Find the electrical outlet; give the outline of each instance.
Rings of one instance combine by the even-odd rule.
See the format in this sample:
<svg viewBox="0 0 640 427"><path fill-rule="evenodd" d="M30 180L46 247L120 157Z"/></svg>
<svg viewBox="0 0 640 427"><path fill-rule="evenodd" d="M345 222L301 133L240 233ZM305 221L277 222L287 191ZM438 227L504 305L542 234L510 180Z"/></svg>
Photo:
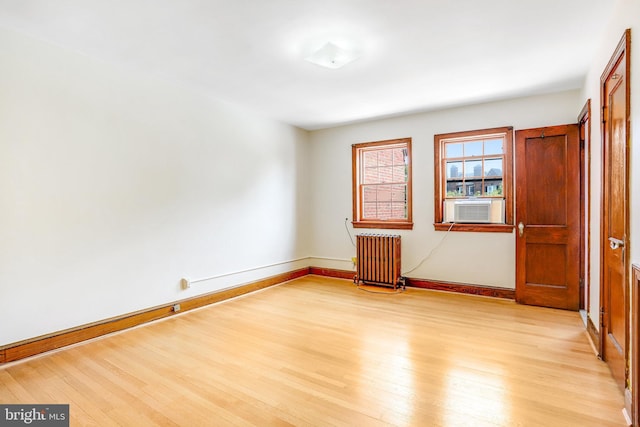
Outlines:
<svg viewBox="0 0 640 427"><path fill-rule="evenodd" d="M172 311L175 312L179 312L181 309L180 304L174 304L172 308Z"/></svg>

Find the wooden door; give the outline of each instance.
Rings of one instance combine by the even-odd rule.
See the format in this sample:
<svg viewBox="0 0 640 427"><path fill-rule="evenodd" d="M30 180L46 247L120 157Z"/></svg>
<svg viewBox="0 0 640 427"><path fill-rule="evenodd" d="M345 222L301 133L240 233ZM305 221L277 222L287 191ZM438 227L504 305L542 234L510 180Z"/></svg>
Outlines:
<svg viewBox="0 0 640 427"><path fill-rule="evenodd" d="M628 345L628 309L629 305L628 286L628 239L629 233L628 214L629 210L628 165L629 107L628 63L627 56L629 39L626 32L602 77L603 135L602 169L603 173L602 188L601 239L601 342L603 359L608 363L614 377L623 390L626 386L626 358Z"/></svg>
<svg viewBox="0 0 640 427"><path fill-rule="evenodd" d="M519 303L574 310L579 309L580 221L580 156L579 129L577 124L565 125L516 131L516 299Z"/></svg>

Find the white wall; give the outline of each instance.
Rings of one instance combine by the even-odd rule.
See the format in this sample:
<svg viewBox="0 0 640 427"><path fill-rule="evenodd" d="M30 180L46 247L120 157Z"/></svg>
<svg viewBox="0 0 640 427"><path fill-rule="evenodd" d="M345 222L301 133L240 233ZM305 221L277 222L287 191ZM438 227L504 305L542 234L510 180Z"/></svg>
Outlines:
<svg viewBox="0 0 640 427"><path fill-rule="evenodd" d="M630 226L631 230L630 243L631 251L630 255L632 263L640 263L640 149L638 145L640 141L640 43L640 2L636 0L618 0L615 5L615 10L612 20L606 27L602 43L595 47L596 54L587 76L581 96L581 103L591 98L593 118L591 124L592 145L591 154L592 167L591 204L591 257L590 316L595 326L599 328L598 316L600 304L599 286L600 282L600 267L599 263L600 231L601 165L601 143L600 116L601 107L600 92L600 78L625 30L631 27L631 74L630 78L631 96L631 178L630 198L631 210Z"/></svg>
<svg viewBox="0 0 640 427"><path fill-rule="evenodd" d="M341 269L352 269L351 258L356 253L344 227L344 219L352 217L351 174L351 144L372 141L408 137L412 137L413 165L413 208L414 230L398 232L403 238L403 272L413 268L433 250L429 259L408 276L418 278L510 288L515 288L515 233L482 233L452 232L448 234L433 229L434 214L433 199L434 186L433 159L433 139L435 134L505 126L522 129L576 122L579 111L579 90L554 94L497 102L376 121L311 132L312 200L312 264ZM381 232L381 230L357 230L365 232Z"/></svg>
<svg viewBox="0 0 640 427"><path fill-rule="evenodd" d="M255 269L307 256L307 187L308 133L222 102L209 100L197 94L129 70L114 67L16 33L0 29L0 275L0 345L200 294L308 265L308 260ZM249 269L253 270L199 283L185 291L179 289L180 277L203 278Z"/></svg>

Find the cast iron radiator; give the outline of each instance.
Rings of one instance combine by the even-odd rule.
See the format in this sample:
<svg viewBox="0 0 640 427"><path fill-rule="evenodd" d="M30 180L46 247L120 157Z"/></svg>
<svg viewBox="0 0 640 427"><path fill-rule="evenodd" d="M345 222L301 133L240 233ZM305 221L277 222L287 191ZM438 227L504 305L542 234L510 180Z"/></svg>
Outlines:
<svg viewBox="0 0 640 427"><path fill-rule="evenodd" d="M404 286L404 281L401 275L401 236L397 235L386 235L362 234L356 236L357 240L356 246L357 252L356 262L357 272L353 282L358 283L392 286L395 290L398 285Z"/></svg>

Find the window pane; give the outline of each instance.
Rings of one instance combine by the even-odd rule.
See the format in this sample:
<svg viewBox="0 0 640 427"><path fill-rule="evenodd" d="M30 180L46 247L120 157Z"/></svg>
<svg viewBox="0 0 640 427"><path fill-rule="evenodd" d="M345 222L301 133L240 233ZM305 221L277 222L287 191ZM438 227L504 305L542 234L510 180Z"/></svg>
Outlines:
<svg viewBox="0 0 640 427"><path fill-rule="evenodd" d="M485 176L502 176L502 159L485 159L484 172Z"/></svg>
<svg viewBox="0 0 640 427"><path fill-rule="evenodd" d="M393 164L396 165L402 165L406 163L405 160L405 149L399 148L395 148L397 149L393 149Z"/></svg>
<svg viewBox="0 0 640 427"><path fill-rule="evenodd" d="M392 206L391 202L384 202L382 203L378 203L377 206L377 218L383 220L387 220L392 219Z"/></svg>
<svg viewBox="0 0 640 427"><path fill-rule="evenodd" d="M396 185L392 186L392 201L395 202L406 202L406 194L407 186L405 185Z"/></svg>
<svg viewBox="0 0 640 427"><path fill-rule="evenodd" d="M482 160L474 160L472 161L464 161L464 177L482 177Z"/></svg>
<svg viewBox="0 0 640 427"><path fill-rule="evenodd" d="M384 149L382 150L377 150L378 156L378 165L381 166L389 166L393 165L393 150L391 149Z"/></svg>
<svg viewBox="0 0 640 427"><path fill-rule="evenodd" d="M465 157L474 156L482 156L483 152L483 142L481 141L471 141L473 142L468 142L464 143L464 155Z"/></svg>
<svg viewBox="0 0 640 427"><path fill-rule="evenodd" d="M391 186L385 185L381 185L377 187L377 200L378 202L385 201L391 201Z"/></svg>
<svg viewBox="0 0 640 427"><path fill-rule="evenodd" d="M462 143L446 143L445 146L445 157L450 158L459 157L463 157Z"/></svg>
<svg viewBox="0 0 640 427"><path fill-rule="evenodd" d="M503 139L501 138L499 139L494 139L485 141L484 150L484 154L486 155L499 154L503 154Z"/></svg>
<svg viewBox="0 0 640 427"><path fill-rule="evenodd" d="M471 197L476 196L480 196L481 192L480 183L472 182L470 183L465 183L465 195Z"/></svg>
<svg viewBox="0 0 640 427"><path fill-rule="evenodd" d="M446 193L446 197L459 197L464 196L463 191L463 183L460 181L447 181Z"/></svg>
<svg viewBox="0 0 640 427"><path fill-rule="evenodd" d="M386 166L382 167L379 167L378 170L379 182L382 183L388 183L392 182L393 176L393 167L391 166Z"/></svg>
<svg viewBox="0 0 640 427"><path fill-rule="evenodd" d="M375 187L371 186L364 186L363 189L363 199L365 203L368 202L375 202L376 200L376 191Z"/></svg>
<svg viewBox="0 0 640 427"><path fill-rule="evenodd" d="M446 173L447 178L460 178L464 175L462 175L463 171L462 162L447 162L446 165Z"/></svg>
<svg viewBox="0 0 640 427"><path fill-rule="evenodd" d="M392 218L397 219L402 219L406 218L406 205L403 203L392 203Z"/></svg>
<svg viewBox="0 0 640 427"><path fill-rule="evenodd" d="M378 169L377 167L367 167L369 168L364 168L363 184L375 184L380 182L379 174Z"/></svg>
<svg viewBox="0 0 640 427"><path fill-rule="evenodd" d="M362 168L374 167L378 165L377 158L377 152L375 151L365 151L363 157L363 163Z"/></svg>
<svg viewBox="0 0 640 427"><path fill-rule="evenodd" d="M484 195L487 196L495 197L499 196L503 196L503 188L502 179L495 180L485 180L485 184Z"/></svg>
<svg viewBox="0 0 640 427"><path fill-rule="evenodd" d="M364 203L363 208L363 218L368 219L376 219L377 217L377 204L375 203Z"/></svg>
<svg viewBox="0 0 640 427"><path fill-rule="evenodd" d="M393 173L392 182L398 183L399 182L405 182L406 180L406 166L402 165L400 166L394 166L393 169Z"/></svg>

